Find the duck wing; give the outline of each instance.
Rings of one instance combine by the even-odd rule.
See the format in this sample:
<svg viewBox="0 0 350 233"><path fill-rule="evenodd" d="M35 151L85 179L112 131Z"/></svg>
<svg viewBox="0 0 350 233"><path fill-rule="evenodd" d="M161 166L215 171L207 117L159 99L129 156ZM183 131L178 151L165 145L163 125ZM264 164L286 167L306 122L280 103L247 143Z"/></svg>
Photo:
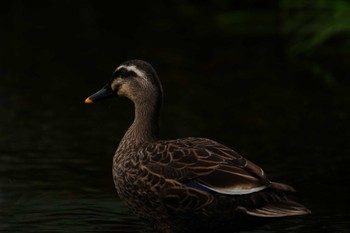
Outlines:
<svg viewBox="0 0 350 233"><path fill-rule="evenodd" d="M282 189L288 189L290 186L270 182L265 175L263 170L258 166L243 157L231 149L219 143L209 139L191 137L169 141L160 141L152 143L147 146L141 152L143 164L153 173L158 174L167 179L172 179L194 188L209 192L208 191L231 195L238 195L247 194L259 191L272 186Z"/></svg>

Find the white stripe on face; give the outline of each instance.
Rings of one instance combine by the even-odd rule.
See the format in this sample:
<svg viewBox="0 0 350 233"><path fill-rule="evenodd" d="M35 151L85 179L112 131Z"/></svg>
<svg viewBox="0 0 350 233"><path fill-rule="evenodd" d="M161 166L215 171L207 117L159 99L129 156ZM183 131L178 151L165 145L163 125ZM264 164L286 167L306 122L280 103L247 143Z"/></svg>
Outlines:
<svg viewBox="0 0 350 233"><path fill-rule="evenodd" d="M119 66L116 70L116 71L122 68L125 68L126 70L135 72L137 75L138 76L146 80L146 76L144 72L140 70L135 66L134 65L128 66L123 65Z"/></svg>

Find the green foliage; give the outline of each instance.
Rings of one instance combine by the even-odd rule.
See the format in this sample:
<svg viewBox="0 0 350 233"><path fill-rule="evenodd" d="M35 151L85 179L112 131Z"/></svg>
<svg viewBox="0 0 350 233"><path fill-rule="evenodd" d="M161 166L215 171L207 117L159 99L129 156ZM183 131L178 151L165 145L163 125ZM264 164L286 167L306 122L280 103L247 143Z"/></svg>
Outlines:
<svg viewBox="0 0 350 233"><path fill-rule="evenodd" d="M259 35L259 36L275 34L277 31L276 25L277 17L276 11L270 10L241 10L239 11L232 11L219 14L215 17L216 25L225 33L229 35L241 36L250 35Z"/></svg>
<svg viewBox="0 0 350 233"><path fill-rule="evenodd" d="M292 57L296 56L314 49L319 46L320 46L332 37L350 33L350 3L345 0L334 0L330 1L326 0L311 1L311 2L300 0L285 0L281 2L281 11L283 12L284 22L282 29L282 32L286 35L290 37L289 45L287 50L288 54Z"/></svg>

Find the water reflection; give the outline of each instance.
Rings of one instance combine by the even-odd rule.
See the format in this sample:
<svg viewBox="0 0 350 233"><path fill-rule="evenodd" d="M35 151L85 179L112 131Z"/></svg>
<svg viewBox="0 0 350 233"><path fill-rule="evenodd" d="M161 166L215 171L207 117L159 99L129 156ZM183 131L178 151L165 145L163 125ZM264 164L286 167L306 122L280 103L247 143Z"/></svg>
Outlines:
<svg viewBox="0 0 350 233"><path fill-rule="evenodd" d="M39 91L30 93L19 91L15 85L8 89L0 88L5 94L0 107L1 116L5 123L1 125L0 168L0 232L125 232L132 233L146 231L140 221L130 214L117 197L111 175L111 160L118 142L131 121L133 107L130 102L120 99L98 104L92 108L84 105L83 99L91 90L78 94L75 98L64 101L58 97L63 89L59 86L48 93L44 92L46 98L40 98ZM297 187L299 201L307 206L313 211L313 215L297 218L289 218L266 226L252 232L261 233L294 232L346 232L349 228L348 215L345 203L348 197L343 185L346 180L346 159L342 157L333 158L333 167L328 167L327 156L321 161L316 153L304 154L311 149L307 147L300 150L305 156L287 156L292 152L274 147L279 144L292 148L294 144L288 145L288 140L271 145L267 144L263 145L250 131L243 131L250 125L236 126L241 119L232 113L235 120L231 123L232 119L221 114L197 116L198 112L207 111L200 107L192 100L201 95L192 91L193 98L187 101L173 97L179 95L166 85L166 103L163 122L189 122L178 124L163 124L163 132L170 137L189 135L206 135L219 139L241 143L239 148L246 148L248 157L264 167L272 180L285 181ZM261 157L256 157L249 151L252 145L262 148ZM278 159L279 155L267 152L276 150L286 155L283 160ZM234 128L243 139L231 134L227 128ZM218 127L221 134L210 136L209 132L216 132ZM217 119L226 119L226 125L221 125ZM314 144L312 150L319 151L320 147ZM276 130L271 132L272 143ZM328 184L328 189L324 190L324 181ZM331 176L325 176L329 171L333 171ZM31 85L32 90L41 86ZM327 198L336 195L333 199L325 199L324 194ZM73 93L74 88L65 89ZM238 103L228 104L232 108ZM192 106L197 106L194 110L188 110ZM218 105L217 112L224 107ZM173 114L180 117L174 119ZM194 73L187 76L195 77ZM267 136L268 131L262 133Z"/></svg>
<svg viewBox="0 0 350 233"><path fill-rule="evenodd" d="M71 193L56 193L48 192L23 196L11 204L7 205L7 210L2 212L1 217L1 232L84 232L127 232L134 233L139 232L142 227L137 219L128 214L122 204L113 197L95 195L90 197L78 196Z"/></svg>
<svg viewBox="0 0 350 233"><path fill-rule="evenodd" d="M4 104L0 106L1 119L5 123L1 125L0 168L0 232L135 232L144 231L143 226L139 220L132 216L117 198L111 175L111 160L118 142L131 121L133 104L123 99L112 100L88 108L83 102L84 97L97 87L85 87L86 91L72 94L74 98L65 97L57 98L63 90L74 93L74 86L65 88L59 85L49 91L40 92L41 86L31 85L33 92L26 92L19 86L10 84L10 88L0 88L0 92L5 94L1 100ZM226 114L211 115L205 106L201 107L195 102L203 93L209 91L204 86L202 91L192 91L188 100L175 91L181 86L173 80L174 89L170 88L168 81L165 77L166 104L163 120L163 131L166 137L180 137L186 135L207 135L229 145L236 143L240 146L239 150L262 166L269 173L271 180L282 181L291 184L297 189L298 200L313 211L313 215L297 218L291 218L271 224L253 232L271 233L284 232L347 232L349 228L348 215L346 206L348 202L346 182L347 161L340 149L337 157L332 158L325 156L321 160L318 152L324 148L322 144L312 144L293 152L289 148L295 148L295 140L289 140L285 135L282 141L275 137L282 134L277 128L260 132L254 131L255 119L247 124L234 112L227 114L225 108L236 109L240 103L225 103L225 106L210 105L212 109ZM267 117L259 120L257 125L273 116L270 112ZM223 102L223 96L217 96L218 102ZM185 74L190 77L196 77L196 74ZM199 116L198 112L206 112L209 113ZM265 135L268 139L261 139L260 135ZM283 160L279 159L281 153L285 156ZM167 124L170 122L181 122L176 124ZM220 123L225 119L225 124ZM260 153L255 147L260 148ZM44 94L45 98L39 97ZM235 130L235 134L230 133Z"/></svg>

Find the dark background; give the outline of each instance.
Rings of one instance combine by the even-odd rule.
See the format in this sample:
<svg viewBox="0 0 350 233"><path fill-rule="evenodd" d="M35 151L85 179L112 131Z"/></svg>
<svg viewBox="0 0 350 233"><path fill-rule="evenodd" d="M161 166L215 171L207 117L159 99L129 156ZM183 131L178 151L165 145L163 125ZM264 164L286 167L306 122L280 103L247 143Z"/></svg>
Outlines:
<svg viewBox="0 0 350 233"><path fill-rule="evenodd" d="M272 180L289 183L296 188L298 200L312 210L312 215L278 222L255 232L348 232L350 228L349 215L350 176L349 172L350 134L349 120L350 84L349 74L350 50L350 2L345 0L325 0L313 1L291 0L269 1L255 0L159 1L77 1L32 1L14 0L0 5L0 232L138 232L141 227L139 221L131 216L116 196L111 175L111 160L120 139L132 121L133 105L125 99L110 100L94 105L84 105L84 99L104 85L117 65L125 60L137 58L150 62L158 72L165 91L162 131L163 138L198 136L211 138L230 146L247 158L262 166Z"/></svg>

